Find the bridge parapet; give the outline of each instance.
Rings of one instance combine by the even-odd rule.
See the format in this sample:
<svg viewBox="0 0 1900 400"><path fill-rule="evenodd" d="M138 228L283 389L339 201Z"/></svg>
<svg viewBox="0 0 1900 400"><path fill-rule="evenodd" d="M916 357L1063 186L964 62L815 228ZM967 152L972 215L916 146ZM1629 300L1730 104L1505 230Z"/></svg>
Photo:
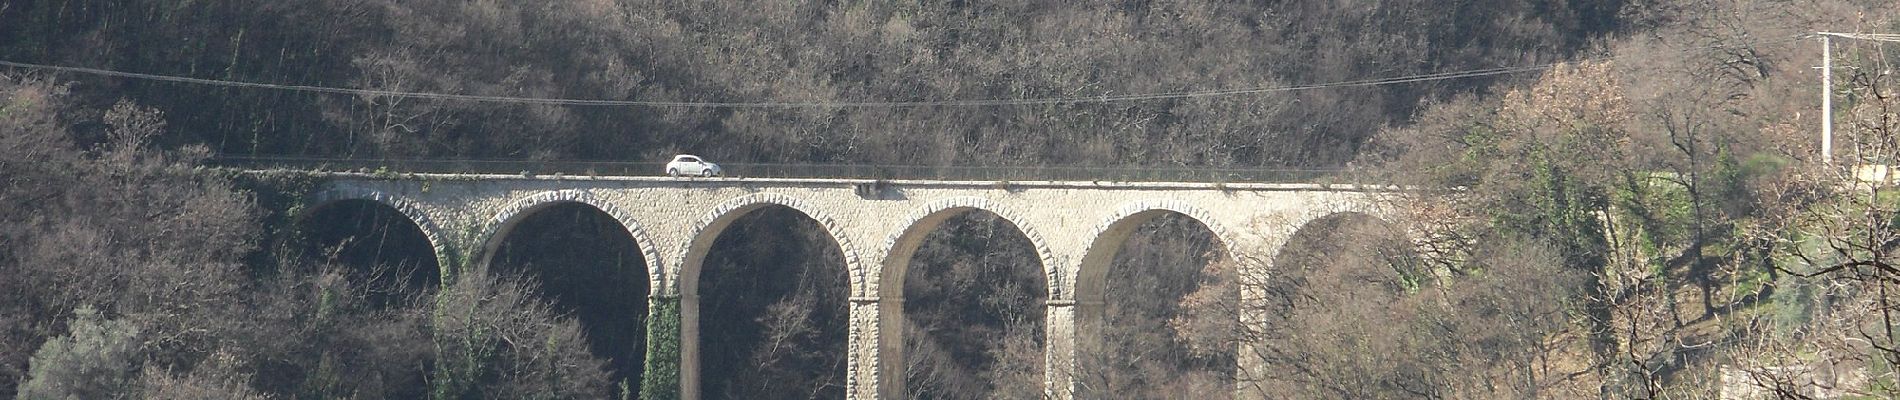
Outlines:
<svg viewBox="0 0 1900 400"><path fill-rule="evenodd" d="M779 163L720 163L727 176L753 178L845 178L883 180L1025 181L1040 180L1124 182L1274 182L1291 183L1335 181L1344 171L1337 168L1249 168L1102 166L958 166ZM663 175L664 162L582 161L360 159L269 156L227 156L211 160L211 164L227 168L374 173L499 174L503 175L632 177Z"/></svg>

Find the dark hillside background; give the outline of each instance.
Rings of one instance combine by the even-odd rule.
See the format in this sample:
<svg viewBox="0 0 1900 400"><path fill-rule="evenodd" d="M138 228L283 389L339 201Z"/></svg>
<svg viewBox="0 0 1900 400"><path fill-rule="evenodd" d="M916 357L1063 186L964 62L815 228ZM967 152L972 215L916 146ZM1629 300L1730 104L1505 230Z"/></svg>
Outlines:
<svg viewBox="0 0 1900 400"><path fill-rule="evenodd" d="M1274 87L1546 63L1568 58L1622 25L1622 1L1489 0L1354 2L1271 1L1242 4L1200 1L1044 2L619 2L609 1L513 2L330 0L289 2L8 0L0 9L0 60L234 81L469 95L612 100L760 103L896 102L1075 97ZM1099 165L1340 166L1382 125L1406 121L1424 101L1486 91L1496 77L1258 95L1134 102L984 107L870 107L702 108L554 106L302 93L63 74L83 102L102 105L126 99L163 111L174 132L162 139L167 146L202 142L220 155L286 155L367 158L462 158L552 160L656 160L675 152L695 152L726 161L959 165Z"/></svg>
<svg viewBox="0 0 1900 400"><path fill-rule="evenodd" d="M1103 323L1071 338L1048 336L1047 271L1024 232L1000 216L966 210L933 229L902 271L906 397L924 399L1034 398L1044 394L1046 342L1076 338L1081 398L1228 398L1240 388L1274 398L1698 398L1730 388L1721 375L1740 370L1785 393L1816 393L1800 373L1818 366L1874 375L1856 389L1893 398L1900 345L1900 275L1885 257L1900 246L1900 207L1885 195L1896 183L1857 194L1849 165L1900 160L1900 47L1869 37L1835 41L1837 165L1815 160L1817 29L1900 33L1900 11L1888 0L1525 0L976 2L303 0L0 0L0 61L225 81L465 96L751 105L747 106L580 106L273 90L0 66L0 398L309 399L366 398L677 398L683 309L698 304L699 391L709 398L838 398L847 390L848 278L842 250L818 221L785 206L751 210L715 238L700 277L698 303L651 294L638 245L612 216L576 203L539 209L510 224L486 260L439 259L427 236L396 209L370 202L302 204L321 179L292 171L243 173L203 167L219 157L658 162L683 151L726 162L1005 166L1353 167L1352 177L1433 190L1388 195L1395 221L1341 214L1300 228L1273 254L1248 254L1184 214L1141 222L1103 278ZM1220 91L1244 93L1128 101L1009 102ZM1510 72L1372 85L1369 80L1503 69ZM907 103L994 101L982 106Z"/></svg>

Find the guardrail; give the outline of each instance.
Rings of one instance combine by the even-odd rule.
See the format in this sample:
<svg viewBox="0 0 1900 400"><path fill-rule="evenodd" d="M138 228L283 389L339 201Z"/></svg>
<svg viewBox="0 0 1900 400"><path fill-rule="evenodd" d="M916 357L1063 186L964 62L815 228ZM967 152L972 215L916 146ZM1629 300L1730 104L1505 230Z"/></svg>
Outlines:
<svg viewBox="0 0 1900 400"><path fill-rule="evenodd" d="M1103 181L1126 182L1248 182L1281 183L1315 182L1339 174L1341 169L1251 169L1229 168L1039 166L1006 166L1002 167L829 164L720 163L725 176L755 178L816 178L948 180L973 181ZM211 166L244 169L292 169L316 171L351 172L510 174L593 176L663 176L664 162L523 161L519 160L421 160L279 157L218 157L207 161Z"/></svg>

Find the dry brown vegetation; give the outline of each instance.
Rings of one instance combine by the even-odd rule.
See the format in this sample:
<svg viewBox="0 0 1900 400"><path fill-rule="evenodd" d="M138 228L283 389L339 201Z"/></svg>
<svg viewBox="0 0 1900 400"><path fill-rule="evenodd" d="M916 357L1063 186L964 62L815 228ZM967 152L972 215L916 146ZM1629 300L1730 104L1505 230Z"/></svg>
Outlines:
<svg viewBox="0 0 1900 400"><path fill-rule="evenodd" d="M1900 32L1900 16L1889 2L1840 0L1425 1L1357 2L868 3L489 2L334 0L302 2L0 1L0 59L221 79L477 95L656 101L836 103L1075 97L1278 86L1570 61L1537 74L1151 101L958 107L609 108L324 95L6 70L0 86L0 395L21 398L598 398L640 394L647 293L603 288L644 287L640 257L609 218L575 207L526 220L487 270L443 282L442 263L401 215L369 203L336 204L293 222L272 193L194 166L212 155L647 160L686 150L723 160L983 165L1353 166L1355 177L1427 189L1387 199L1414 218L1397 222L1342 216L1307 226L1275 255L1225 254L1220 239L1183 215L1144 224L1109 270L1108 324L1079 351L1083 397L1224 398L1240 392L1292 398L1705 398L1743 392L1774 397L1896 397L1900 268L1889 257L1900 245L1900 210L1891 180L1858 180L1851 166L1900 160L1899 44L1836 40L1837 166L1820 165L1814 144L1817 46L1809 30ZM702 392L709 398L837 398L845 391L845 276L836 246L809 218L773 207L742 218L720 237L700 279L702 298ZM953 217L922 246L905 281L909 396L916 398L1031 398L1043 395L1044 270L1018 230L996 216L978 212ZM1234 273L1264 267L1270 280Z"/></svg>
<svg viewBox="0 0 1900 400"><path fill-rule="evenodd" d="M1370 7L1319 2L1230 3L1193 1L920 3L761 2L756 4L592 1L539 4L502 2L343 0L278 3L126 1L91 6L67 1L10 1L0 12L0 38L0 57L14 61L93 66L218 79L474 95L647 101L843 103L1073 97L1272 87L1560 61L1621 26L1619 1L1407 0ZM1107 104L1059 104L992 107L815 107L777 108L571 107L366 96L318 96L73 76L91 87L159 107L179 130L166 143L205 143L219 153L373 157L653 160L685 150L721 160L949 165L1140 165L1333 166L1351 159L1357 147L1383 124L1403 122L1424 100L1485 90L1492 78L1228 97Z"/></svg>

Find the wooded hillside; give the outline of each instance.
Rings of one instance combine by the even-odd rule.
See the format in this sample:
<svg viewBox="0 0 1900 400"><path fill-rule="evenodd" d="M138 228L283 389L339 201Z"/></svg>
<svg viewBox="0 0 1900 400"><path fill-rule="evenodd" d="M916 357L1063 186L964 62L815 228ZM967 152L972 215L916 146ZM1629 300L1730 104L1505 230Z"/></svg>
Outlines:
<svg viewBox="0 0 1900 400"><path fill-rule="evenodd" d="M1245 4L1191 1L965 3L576 1L555 3L346 0L291 2L58 1L8 1L0 13L0 60L221 80L469 95L604 100L760 103L864 103L1084 97L1278 87L1547 63L1567 59L1625 25L1621 1L1421 0L1372 3L1264 2ZM101 105L128 98L163 111L176 133L165 138L167 144L204 143L220 154L599 160L655 160L683 150L729 161L822 162L949 165L1103 165L1332 166L1343 164L1382 125L1407 121L1421 102L1485 91L1498 77L1253 95L1098 104L1039 104L987 107L784 107L738 108L559 106L313 94L70 75L81 98Z"/></svg>
<svg viewBox="0 0 1900 400"><path fill-rule="evenodd" d="M354 158L655 161L682 151L734 162L983 165L1352 167L1336 177L1421 188L1380 199L1409 219L1327 218L1303 228L1273 257L1236 257L1201 223L1176 214L1141 223L1108 270L1101 335L1081 342L1075 389L1082 398L1226 398L1239 392L1277 398L1705 398L1736 389L1778 397L1895 396L1900 362L1900 267L1900 182L1862 173L1900 158L1900 36L1833 35L1834 163L1821 161L1817 31L1900 33L1900 11L1888 0L1772 0L1166 1L977 3L316 0L297 2L0 0L0 60L198 79L377 91L342 94L0 67L0 398L678 398L681 300L649 296L637 247L610 215L576 203L537 210L497 243L486 271L456 270L470 260L439 259L412 221L374 201L305 204L313 177L204 169L207 158L256 155ZM843 258L816 220L776 205L740 217L714 242L698 285L737 295L700 302L701 391L707 398L840 397L846 386ZM948 218L918 249L903 283L907 397L938 399L1032 398L1044 395L1047 276L1024 234L1004 218L978 210ZM669 103L613 106L446 99L436 95ZM1241 268L1271 268L1267 282L1235 276ZM1271 316L1243 326L1238 315Z"/></svg>

